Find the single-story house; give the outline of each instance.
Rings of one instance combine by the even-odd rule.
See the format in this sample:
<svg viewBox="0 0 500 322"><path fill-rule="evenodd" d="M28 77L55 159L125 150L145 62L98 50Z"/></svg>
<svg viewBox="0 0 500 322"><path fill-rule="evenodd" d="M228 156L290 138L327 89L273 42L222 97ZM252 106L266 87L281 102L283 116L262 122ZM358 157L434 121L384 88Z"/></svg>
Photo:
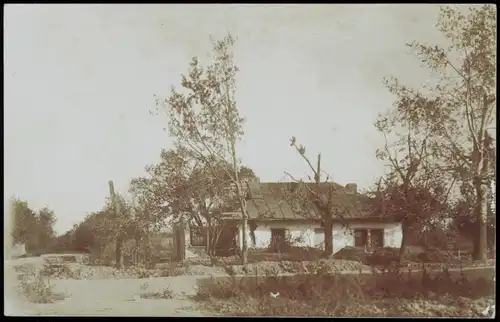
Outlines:
<svg viewBox="0 0 500 322"><path fill-rule="evenodd" d="M245 237L249 248L258 248L273 247L272 241L288 236L294 240L296 246L324 248L324 229L322 225L319 212L314 206L310 206L307 213L295 211L293 207L285 199L286 189L293 189L294 185L289 183L262 183L256 180L248 184L246 203L248 218L249 228ZM348 184L344 187L337 183L321 183L320 188L330 192L331 201L342 216L342 221L338 217L333 219L333 249L334 253L347 246L358 247L400 247L402 239L402 224L391 217L377 215L371 206L372 199L364 195L358 193L356 184ZM234 228L235 241L240 250L243 239L241 223L241 211L236 210L232 212L222 213L223 217L229 226ZM317 189L314 183L304 183L311 189Z"/></svg>

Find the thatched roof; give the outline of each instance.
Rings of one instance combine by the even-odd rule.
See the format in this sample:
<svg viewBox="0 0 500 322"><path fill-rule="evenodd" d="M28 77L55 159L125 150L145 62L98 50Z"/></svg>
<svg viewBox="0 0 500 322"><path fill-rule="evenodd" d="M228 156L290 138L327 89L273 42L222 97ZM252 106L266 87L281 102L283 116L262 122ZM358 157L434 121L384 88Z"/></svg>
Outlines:
<svg viewBox="0 0 500 322"><path fill-rule="evenodd" d="M294 211L295 208L290 204L290 198L285 196L297 188L316 191L326 198L331 193L331 202L338 213L335 217L352 220L357 219L380 219L374 213L371 207L372 203L372 199L353 190L350 184L347 188L338 184L331 182L318 185L314 183L302 183L298 184L273 182L264 183L256 182L252 182L248 185L247 208L249 219L270 220L320 220L321 216L317 208L311 204L306 208L307 212L301 211ZM224 217L234 219L241 218L241 213L238 211L226 213Z"/></svg>

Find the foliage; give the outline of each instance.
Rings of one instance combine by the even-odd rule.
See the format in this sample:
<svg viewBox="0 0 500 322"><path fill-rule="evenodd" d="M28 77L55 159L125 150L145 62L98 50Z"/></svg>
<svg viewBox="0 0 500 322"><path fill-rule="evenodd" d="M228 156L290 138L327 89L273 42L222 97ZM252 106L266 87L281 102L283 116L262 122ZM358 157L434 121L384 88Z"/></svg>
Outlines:
<svg viewBox="0 0 500 322"><path fill-rule="evenodd" d="M474 193L473 189L470 185L462 184L461 189L461 196L452 206L451 213L453 220L453 227L457 229L460 234L473 241L478 231L478 222L476 216L474 216L475 211L474 198ZM489 248L492 248L495 242L496 226L496 213L493 207L493 203L489 202L487 210L487 243ZM489 193L489 200L493 200L494 196L492 194L495 192L491 191Z"/></svg>
<svg viewBox="0 0 500 322"><path fill-rule="evenodd" d="M154 221L165 222L168 218L168 222L177 222L182 218L186 221L199 227L204 226L210 221L213 226L219 224L216 215L225 210L234 210L237 206L237 198L228 188L230 165L214 164L211 169L190 155L189 151L181 147L161 152L161 161L155 165L150 165L146 169L150 177L134 179L131 183L131 190L142 197L142 202L147 202L151 217ZM239 177L242 182L246 182L256 177L253 171L242 165L239 170ZM213 170L217 170L217 176L213 176Z"/></svg>
<svg viewBox="0 0 500 322"><path fill-rule="evenodd" d="M479 223L475 239L476 248L475 253L476 258L485 258L486 236L487 194L492 180L495 180L495 163L496 153L493 142L492 127L495 122L496 80L496 11L492 5L471 6L467 16L458 9L450 6L443 6L436 28L445 36L449 43L447 47L434 46L413 42L409 46L426 67L433 73L434 82L426 85L420 91L403 85L396 79L385 80L390 90L397 97L395 112L397 124L404 126L409 123L425 144L425 160L432 163L454 180L474 186L474 215ZM412 165L412 160L408 159L408 165Z"/></svg>
<svg viewBox="0 0 500 322"><path fill-rule="evenodd" d="M13 201L13 230L12 235L13 239L13 243L29 243L31 244L35 242L34 240L36 236L37 222L36 215L34 211L30 209L27 202L17 199Z"/></svg>
<svg viewBox="0 0 500 322"><path fill-rule="evenodd" d="M391 217L400 222L401 222L403 235L400 256L402 262L406 248L410 243L410 241L423 240L432 231L436 231L437 228L445 225L448 208L446 201L446 192L438 186L437 188L421 186L419 182L406 182L401 184L386 182L386 186L378 187L375 209L381 215Z"/></svg>
<svg viewBox="0 0 500 322"><path fill-rule="evenodd" d="M225 192L236 196L243 218L243 231L247 231L246 222L247 215L245 204L245 195L242 189L242 181L240 177L241 166L236 151L236 145L243 135L243 126L244 120L240 117L235 98L236 86L236 73L238 69L234 64L232 51L235 41L233 37L228 35L224 39L213 41L213 62L204 68L196 57L192 59L187 75L182 75L181 85L183 90L172 89L168 98L163 101L158 101L158 104L163 106L169 118L168 128L170 135L176 139L176 145L188 154L190 158L197 161L210 171L209 179L227 183L228 188ZM243 239L243 261L246 262L246 239Z"/></svg>
<svg viewBox="0 0 500 322"><path fill-rule="evenodd" d="M37 212L29 208L28 202L17 199L13 201L13 215L12 240L13 244L26 243L26 250L30 253L38 253L50 250L53 245L55 238L55 233L53 227L56 221L56 218L54 212L46 207Z"/></svg>
<svg viewBox="0 0 500 322"><path fill-rule="evenodd" d="M50 284L50 282L47 277L42 274L42 272L37 272L34 268L29 268L20 275L20 285L21 291L28 300L33 303L52 303L56 301L65 299L67 297L66 294L55 292Z"/></svg>
<svg viewBox="0 0 500 322"><path fill-rule="evenodd" d="M117 201L119 212L118 218L116 215L109 200L101 210L87 215L84 220L74 226L73 229L58 237L55 244L55 249L60 252L69 251L88 252L92 254L92 259L100 261L106 259L100 257L110 257L104 254L111 244L115 245L118 238L125 240L132 238L136 238L139 233L137 227L138 221L133 211L133 207L121 196L117 194ZM130 256L133 254L124 254L124 256Z"/></svg>

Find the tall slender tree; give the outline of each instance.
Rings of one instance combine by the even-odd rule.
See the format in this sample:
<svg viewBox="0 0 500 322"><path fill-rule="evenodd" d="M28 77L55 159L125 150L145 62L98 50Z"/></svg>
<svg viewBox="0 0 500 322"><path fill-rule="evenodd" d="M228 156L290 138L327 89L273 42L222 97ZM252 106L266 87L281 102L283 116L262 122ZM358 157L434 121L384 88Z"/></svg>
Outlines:
<svg viewBox="0 0 500 322"><path fill-rule="evenodd" d="M159 101L159 105L164 107L169 117L169 124L168 128L170 135L176 139L176 143L189 151L191 155L202 163L210 170L213 177L221 181L219 164L231 164L230 169L222 168L237 198L242 215L242 260L245 265L247 261L247 244L248 216L245 201L245 196L240 175L241 164L237 152L237 142L242 138L244 119L240 116L236 103L236 74L238 70L233 59L233 48L236 40L230 34L221 40L213 40L213 61L204 68L197 58L193 58L190 64L188 73L182 76L181 91L173 88L168 98L163 101Z"/></svg>

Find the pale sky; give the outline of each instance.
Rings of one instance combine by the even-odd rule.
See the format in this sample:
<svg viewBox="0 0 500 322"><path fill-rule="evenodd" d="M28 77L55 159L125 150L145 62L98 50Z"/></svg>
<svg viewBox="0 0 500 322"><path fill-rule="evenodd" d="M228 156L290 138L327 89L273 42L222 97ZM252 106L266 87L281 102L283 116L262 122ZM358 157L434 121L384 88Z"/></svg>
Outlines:
<svg viewBox="0 0 500 322"><path fill-rule="evenodd" d="M438 6L425 4L419 5L150 5L15 5L5 5L4 34L4 85L5 199L15 195L29 203L36 210L46 205L55 211L58 219L56 229L61 234L89 213L101 209L108 194L108 180L114 180L116 191L127 192L131 178L145 174L144 166L158 161L161 148L170 148L170 140L162 128L167 126L165 118L150 115L149 110L155 107L154 95L166 96L171 85L177 85L192 56L199 56L204 62L210 50L209 35L219 38L230 32L238 38L235 49L235 59L239 68L237 102L241 114L246 118L245 137L239 146L239 153L245 164L253 168L262 181L277 181L284 177L284 170L303 177L308 167L288 143L293 134L312 157L321 151L323 168L340 184L357 183L360 189L367 188L383 170L383 166L375 157L375 150L384 142L373 126L377 113L391 106L393 99L382 84L382 77L393 75L410 84L421 84L428 78L428 72L420 67L419 60L410 55L404 43L414 40L438 44L442 38L434 27L438 13Z"/></svg>

